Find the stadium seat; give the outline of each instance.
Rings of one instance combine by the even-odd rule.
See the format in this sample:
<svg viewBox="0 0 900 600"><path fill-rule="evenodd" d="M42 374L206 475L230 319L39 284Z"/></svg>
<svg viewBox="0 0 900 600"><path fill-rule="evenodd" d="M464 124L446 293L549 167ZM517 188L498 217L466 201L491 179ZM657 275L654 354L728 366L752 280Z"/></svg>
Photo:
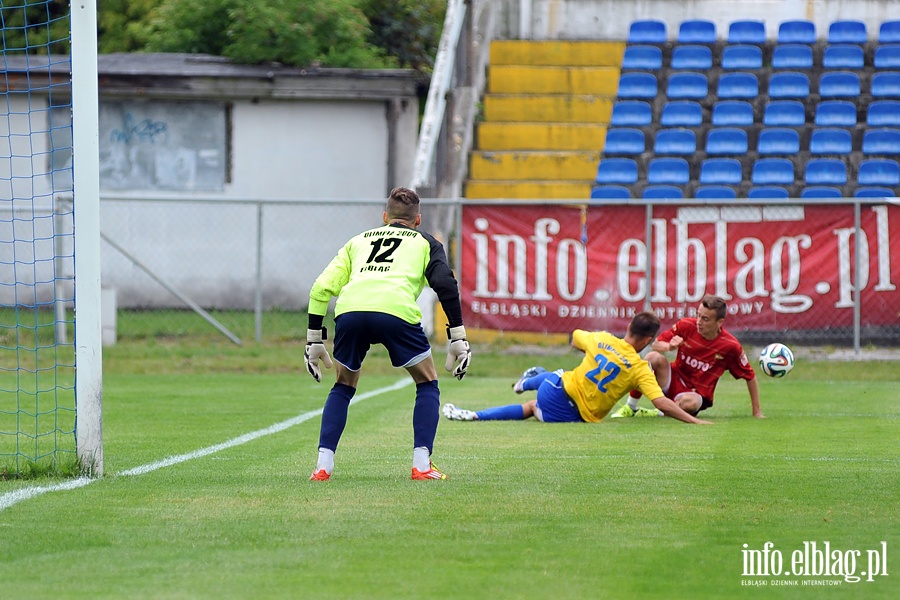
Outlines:
<svg viewBox="0 0 900 600"><path fill-rule="evenodd" d="M592 188L590 198L593 199L630 199L631 195L628 189L624 186L610 185L604 185L600 186L596 186Z"/></svg>
<svg viewBox="0 0 900 600"><path fill-rule="evenodd" d="M727 70L754 69L762 68L762 52L759 46L751 45L733 45L724 47L721 58L721 68Z"/></svg>
<svg viewBox="0 0 900 600"><path fill-rule="evenodd" d="M638 127L651 124L652 120L652 110L650 104L644 101L618 101L613 105L610 125L614 127Z"/></svg>
<svg viewBox="0 0 900 600"><path fill-rule="evenodd" d="M900 185L900 165L896 160L882 159L868 159L861 162L859 168L857 179L857 184L861 186L895 186Z"/></svg>
<svg viewBox="0 0 900 600"><path fill-rule="evenodd" d="M625 99L652 99L657 96L658 84L655 75L647 73L624 73L620 76L618 90L618 98Z"/></svg>
<svg viewBox="0 0 900 600"><path fill-rule="evenodd" d="M857 123L857 110L856 105L847 101L831 100L829 101L821 101L816 105L815 122L816 126L836 127L854 127Z"/></svg>
<svg viewBox="0 0 900 600"><path fill-rule="evenodd" d="M771 75L769 82L769 87L768 91L770 98L807 98L809 95L809 78L805 73L795 72L778 72Z"/></svg>
<svg viewBox="0 0 900 600"><path fill-rule="evenodd" d="M769 102L766 106L763 118L763 123L767 126L800 126L804 125L806 121L805 108L802 102L791 100Z"/></svg>
<svg viewBox="0 0 900 600"><path fill-rule="evenodd" d="M809 186L802 189L801 192L800 197L813 199L818 198L840 198L844 195L839 188L830 186Z"/></svg>
<svg viewBox="0 0 900 600"><path fill-rule="evenodd" d="M892 72L879 72L874 74L872 78L871 93L873 97L900 97L900 72L890 71Z"/></svg>
<svg viewBox="0 0 900 600"><path fill-rule="evenodd" d="M838 44L826 46L823 56L822 66L827 69L862 69L864 66L864 54L861 46L850 44Z"/></svg>
<svg viewBox="0 0 900 600"><path fill-rule="evenodd" d="M800 151L800 139L799 134L796 130L792 129L773 127L767 127L760 130L757 147L757 150L760 156L767 155L794 155Z"/></svg>
<svg viewBox="0 0 900 600"><path fill-rule="evenodd" d="M667 87L667 97L671 99L701 99L706 97L709 92L708 80L704 74L695 72L675 72L670 75Z"/></svg>
<svg viewBox="0 0 900 600"><path fill-rule="evenodd" d="M754 114L752 105L748 101L734 100L732 101L721 101L717 102L713 105L711 121L714 126L748 126L754 124Z"/></svg>
<svg viewBox="0 0 900 600"><path fill-rule="evenodd" d="M853 197L860 198L891 198L896 197L896 193L891 189L883 187L861 187L856 189Z"/></svg>
<svg viewBox="0 0 900 600"><path fill-rule="evenodd" d="M892 129L884 128L882 129L874 129L865 131L862 143L862 150L863 154L887 154L896 155L900 154L900 129Z"/></svg>
<svg viewBox="0 0 900 600"><path fill-rule="evenodd" d="M820 78L819 91L821 98L849 97L858 98L861 90L860 85L860 79L858 73L844 71L824 73Z"/></svg>
<svg viewBox="0 0 900 600"><path fill-rule="evenodd" d="M739 160L731 158L710 158L705 160L701 163L701 167L699 180L701 184L720 184L737 185L741 183L743 177L741 164Z"/></svg>
<svg viewBox="0 0 900 600"><path fill-rule="evenodd" d="M699 186L695 192L694 197L698 199L736 199L736 193L734 189L728 186L712 185L706 185L704 186Z"/></svg>
<svg viewBox="0 0 900 600"><path fill-rule="evenodd" d="M811 154L849 154L852 150L852 141L850 132L846 129L828 128L820 128L812 131L810 139L809 150Z"/></svg>
<svg viewBox="0 0 900 600"><path fill-rule="evenodd" d="M813 56L811 46L793 44L779 45L774 48L772 58L772 65L773 69L811 69L813 66Z"/></svg>
<svg viewBox="0 0 900 600"><path fill-rule="evenodd" d="M777 41L778 44L816 44L816 30L815 25L812 21L804 20L792 20L782 22L779 26Z"/></svg>
<svg viewBox="0 0 900 600"><path fill-rule="evenodd" d="M680 25L677 40L678 44L714 44L717 40L716 26L713 22L705 20L685 20Z"/></svg>
<svg viewBox="0 0 900 600"><path fill-rule="evenodd" d="M751 181L754 185L792 185L794 182L794 168L793 164L789 159L781 158L762 158L755 161L752 168Z"/></svg>
<svg viewBox="0 0 900 600"><path fill-rule="evenodd" d="M749 73L738 72L736 73L724 73L720 76L718 84L717 94L720 99L748 99L758 97L759 91L759 87L758 80L755 74Z"/></svg>
<svg viewBox="0 0 900 600"><path fill-rule="evenodd" d="M611 128L607 131L604 149L604 154L621 154L630 155L643 153L646 149L644 133L642 130L635 128Z"/></svg>
<svg viewBox="0 0 900 600"><path fill-rule="evenodd" d="M839 159L823 158L811 158L806 162L804 182L808 185L845 185L847 181L846 165Z"/></svg>
<svg viewBox="0 0 900 600"><path fill-rule="evenodd" d="M671 69L698 70L709 69L712 65L712 53L709 47L696 45L685 45L683 46L675 46L672 53L671 64Z"/></svg>
<svg viewBox="0 0 900 600"><path fill-rule="evenodd" d="M757 187L752 187L748 192L748 198L753 199L786 199L789 197L789 193L785 188L777 186L761 186Z"/></svg>
<svg viewBox="0 0 900 600"><path fill-rule="evenodd" d="M900 43L893 45L884 45L876 48L874 56L874 67L877 69L896 69L900 68Z"/></svg>
<svg viewBox="0 0 900 600"><path fill-rule="evenodd" d="M866 25L862 21L844 20L839 20L831 23L828 34L827 41L830 44L865 44L867 41L867 34Z"/></svg>
<svg viewBox="0 0 900 600"><path fill-rule="evenodd" d="M900 20L896 20L892 21L886 21L882 23L880 27L878 40L880 44L900 43Z"/></svg>
<svg viewBox="0 0 900 600"><path fill-rule="evenodd" d="M636 69L651 70L656 70L662 68L662 52L660 48L656 46L644 45L628 45L625 49L621 67L624 70Z"/></svg>
<svg viewBox="0 0 900 600"><path fill-rule="evenodd" d="M706 145L706 152L710 155L740 155L745 154L748 150L748 138L747 133L744 129L723 127L724 128L713 128L708 131Z"/></svg>
<svg viewBox="0 0 900 600"><path fill-rule="evenodd" d="M701 106L697 102L691 101L673 101L663 105L660 121L661 125L667 127L696 127L702 125L703 113Z"/></svg>
<svg viewBox="0 0 900 600"><path fill-rule="evenodd" d="M598 169L595 181L600 184L620 184L624 185L636 183L638 177L637 164L635 160L627 158L602 158L598 165Z"/></svg>
<svg viewBox="0 0 900 600"><path fill-rule="evenodd" d="M657 154L692 154L696 152L696 136L693 130L687 129L662 129L657 132L654 145L654 152Z"/></svg>
<svg viewBox="0 0 900 600"><path fill-rule="evenodd" d="M649 185L644 188L641 198L646 199L675 200L683 198L683 191L677 187L669 185Z"/></svg>
<svg viewBox="0 0 900 600"><path fill-rule="evenodd" d="M892 100L880 100L869 103L867 111L866 124L873 127L896 126L900 126L900 101Z"/></svg>
<svg viewBox="0 0 900 600"><path fill-rule="evenodd" d="M647 20L637 20L631 23L629 33L627 40L628 44L662 44L667 42L667 32L665 23L661 21L649 19Z"/></svg>
<svg viewBox="0 0 900 600"><path fill-rule="evenodd" d="M729 29L727 40L728 44L764 44L766 41L766 33L764 21L744 20L731 22Z"/></svg>
<svg viewBox="0 0 900 600"><path fill-rule="evenodd" d="M666 158L654 158L649 162L647 179L649 184L677 184L681 185L686 184L690 181L690 175L689 166L686 160L681 158L664 157Z"/></svg>

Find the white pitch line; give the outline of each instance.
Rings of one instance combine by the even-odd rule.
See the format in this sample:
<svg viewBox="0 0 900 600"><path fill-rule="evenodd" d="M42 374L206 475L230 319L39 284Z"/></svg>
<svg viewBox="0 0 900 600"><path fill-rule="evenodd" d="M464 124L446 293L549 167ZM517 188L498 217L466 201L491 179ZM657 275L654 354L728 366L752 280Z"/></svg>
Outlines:
<svg viewBox="0 0 900 600"><path fill-rule="evenodd" d="M209 455L224 450L279 432L309 420L321 414L323 409L307 412L262 429L239 436L225 442L137 467L118 473L117 476L139 476L166 467ZM27 487L0 495L0 511L26 500L51 492L81 488L102 479L98 478L81 477L54 485ZM388 392L397 390L412 384L412 379L405 378L392 385L354 396L351 404Z"/></svg>

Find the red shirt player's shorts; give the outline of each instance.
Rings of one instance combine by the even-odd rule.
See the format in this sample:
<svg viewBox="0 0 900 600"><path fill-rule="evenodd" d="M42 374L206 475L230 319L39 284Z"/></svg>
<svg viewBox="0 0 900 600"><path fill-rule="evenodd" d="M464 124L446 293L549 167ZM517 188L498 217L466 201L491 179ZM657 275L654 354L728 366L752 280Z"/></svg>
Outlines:
<svg viewBox="0 0 900 600"><path fill-rule="evenodd" d="M667 388L664 392L666 396L673 400L677 400L678 395L688 392L697 392L694 388L687 384L678 371L672 366L670 366L670 373L669 384ZM713 399L701 396L702 400L701 407L695 412L690 414L695 415L701 411L708 409L713 405Z"/></svg>

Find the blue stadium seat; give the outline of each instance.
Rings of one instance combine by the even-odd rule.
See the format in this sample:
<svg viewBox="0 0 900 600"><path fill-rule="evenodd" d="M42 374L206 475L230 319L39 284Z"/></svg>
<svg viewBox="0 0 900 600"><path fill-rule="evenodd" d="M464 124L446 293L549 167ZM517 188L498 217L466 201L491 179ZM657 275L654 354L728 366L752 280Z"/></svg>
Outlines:
<svg viewBox="0 0 900 600"><path fill-rule="evenodd" d="M867 41L867 34L866 25L862 21L844 20L839 20L831 23L828 34L827 42L830 44L865 44Z"/></svg>
<svg viewBox="0 0 900 600"><path fill-rule="evenodd" d="M671 64L671 69L699 70L712 68L712 53L710 48L706 46L692 45L685 45L683 46L675 46L672 53Z"/></svg>
<svg viewBox="0 0 900 600"><path fill-rule="evenodd" d="M697 102L685 100L686 101L675 101L669 102L663 105L660 121L661 125L667 127L696 127L702 125L703 115L702 107Z"/></svg>
<svg viewBox="0 0 900 600"><path fill-rule="evenodd" d="M717 102L713 105L711 121L714 126L748 126L754 124L754 114L752 105L748 101L734 100Z"/></svg>
<svg viewBox="0 0 900 600"><path fill-rule="evenodd" d="M651 124L652 120L652 109L649 103L644 101L618 101L613 105L610 125L614 127L638 127Z"/></svg>
<svg viewBox="0 0 900 600"><path fill-rule="evenodd" d="M596 186L592 188L590 196L591 199L630 199L631 195L628 189L624 186L610 185L604 185L600 186Z"/></svg>
<svg viewBox="0 0 900 600"><path fill-rule="evenodd" d="M710 155L740 155L745 154L748 150L748 138L747 133L744 129L723 127L724 128L713 128L708 131L706 143L706 152Z"/></svg>
<svg viewBox="0 0 900 600"><path fill-rule="evenodd" d="M849 154L852 150L852 139L849 131L845 129L829 128L820 128L812 131L809 148L810 154Z"/></svg>
<svg viewBox="0 0 900 600"><path fill-rule="evenodd" d="M860 198L892 198L897 196L894 191L888 188L882 187L861 187L856 189L853 197Z"/></svg>
<svg viewBox="0 0 900 600"><path fill-rule="evenodd" d="M760 156L767 155L794 155L800 151L800 139L799 134L796 130L792 129L773 127L767 127L760 130L757 146L757 150Z"/></svg>
<svg viewBox="0 0 900 600"><path fill-rule="evenodd" d="M900 43L900 20L895 20L891 21L886 21L882 23L880 27L878 40L880 44Z"/></svg>
<svg viewBox="0 0 900 600"><path fill-rule="evenodd" d="M603 152L606 154L618 154L631 155L643 153L646 149L644 133L642 130L635 128L611 128L607 130L605 143Z"/></svg>
<svg viewBox="0 0 900 600"><path fill-rule="evenodd" d="M637 164L635 160L627 158L601 158L598 165L598 169L595 181L599 184L620 184L624 185L636 183L638 177Z"/></svg>
<svg viewBox="0 0 900 600"><path fill-rule="evenodd" d="M662 129L657 132L654 145L654 152L657 154L692 154L696 152L696 135L691 129Z"/></svg>
<svg viewBox="0 0 900 600"><path fill-rule="evenodd" d="M858 73L844 71L824 73L820 78L819 91L821 98L849 97L856 98L860 97L860 79Z"/></svg>
<svg viewBox="0 0 900 600"><path fill-rule="evenodd" d="M866 125L873 127L900 126L900 101L894 100L877 100L869 103L867 112Z"/></svg>
<svg viewBox="0 0 900 600"><path fill-rule="evenodd" d="M766 41L766 33L764 21L744 20L741 20L730 23L727 41L730 44L764 44Z"/></svg>
<svg viewBox="0 0 900 600"><path fill-rule="evenodd" d="M736 193L734 189L728 186L714 185L704 185L697 188L695 192L694 197L698 199L736 199Z"/></svg>
<svg viewBox="0 0 900 600"><path fill-rule="evenodd" d="M677 158L668 157L664 158L654 158L649 162L647 179L649 184L677 184L681 185L686 184L690 181L690 175L689 166L686 160L682 158Z"/></svg>
<svg viewBox="0 0 900 600"><path fill-rule="evenodd" d="M874 67L877 69L896 69L900 68L900 44L893 44L891 45L883 45L876 48L874 58Z"/></svg>
<svg viewBox="0 0 900 600"><path fill-rule="evenodd" d="M762 158L755 161L752 168L751 181L754 185L792 185L794 182L794 168L793 164L789 159L781 158Z"/></svg>
<svg viewBox="0 0 900 600"><path fill-rule="evenodd" d="M777 186L761 186L757 187L752 187L748 193L748 198L753 199L787 199L789 196L788 192L785 188Z"/></svg>
<svg viewBox="0 0 900 600"><path fill-rule="evenodd" d="M805 73L795 72L778 72L771 75L769 82L769 87L768 91L770 98L807 98L809 95L809 78Z"/></svg>
<svg viewBox="0 0 900 600"><path fill-rule="evenodd" d="M680 25L677 40L678 44L714 44L717 40L716 26L713 22L705 20L685 20Z"/></svg>
<svg viewBox="0 0 900 600"><path fill-rule="evenodd" d="M656 76L648 73L624 73L620 76L618 90L618 97L624 99L651 99L656 97L658 88Z"/></svg>
<svg viewBox="0 0 900 600"><path fill-rule="evenodd" d="M701 184L720 184L737 185L741 183L743 177L741 164L739 160L731 158L710 158L704 160L701 165L700 175L699 180Z"/></svg>
<svg viewBox="0 0 900 600"><path fill-rule="evenodd" d="M815 123L817 126L836 127L854 127L857 123L857 109L855 104L847 101L833 100L821 101L816 106Z"/></svg>
<svg viewBox="0 0 900 600"><path fill-rule="evenodd" d="M748 99L758 97L759 91L759 86L757 76L752 73L737 72L733 73L724 73L720 76L717 90L717 94L720 99Z"/></svg>
<svg viewBox="0 0 900 600"><path fill-rule="evenodd" d="M813 58L812 49L810 46L795 44L788 44L784 45L779 45L774 48L772 58L772 65L773 69L811 69L813 66Z"/></svg>
<svg viewBox="0 0 900 600"><path fill-rule="evenodd" d="M784 100L780 101L774 101L767 104L764 112L763 123L767 126L800 126L804 125L806 121L805 108L801 102L792 100Z"/></svg>
<svg viewBox="0 0 900 600"><path fill-rule="evenodd" d="M675 200L683 198L683 191L677 187L669 185L649 185L644 188L641 198L646 199Z"/></svg>
<svg viewBox="0 0 900 600"><path fill-rule="evenodd" d="M862 69L864 66L864 54L861 46L850 44L838 44L826 46L823 57L823 67L827 69Z"/></svg>
<svg viewBox="0 0 900 600"><path fill-rule="evenodd" d="M804 182L808 185L845 185L847 181L846 165L839 159L823 158L811 158L806 162Z"/></svg>
<svg viewBox="0 0 900 600"><path fill-rule="evenodd" d="M815 25L812 21L804 20L791 20L780 23L776 42L779 44L812 44L816 43L816 30Z"/></svg>
<svg viewBox="0 0 900 600"><path fill-rule="evenodd" d="M800 198L818 199L825 198L840 198L844 195L839 188L830 186L808 186L801 190Z"/></svg>
<svg viewBox="0 0 900 600"><path fill-rule="evenodd" d="M871 93L873 97L891 97L895 98L900 97L900 72L891 71L889 72L876 72L872 78Z"/></svg>
<svg viewBox="0 0 900 600"><path fill-rule="evenodd" d="M662 68L662 52L660 48L656 46L644 45L628 45L625 49L621 68L625 70L633 69L656 70Z"/></svg>
<svg viewBox="0 0 900 600"><path fill-rule="evenodd" d="M631 23L629 33L627 40L628 44L664 44L667 40L667 32L665 23L661 21L649 19L647 20L637 20Z"/></svg>
<svg viewBox="0 0 900 600"><path fill-rule="evenodd" d="M667 87L667 96L671 99L701 99L706 97L709 92L708 80L704 74L695 72L675 72L670 75Z"/></svg>
<svg viewBox="0 0 900 600"><path fill-rule="evenodd" d="M732 45L724 47L721 58L721 68L728 70L753 69L762 68L762 52L759 46L751 45Z"/></svg>
<svg viewBox="0 0 900 600"><path fill-rule="evenodd" d="M900 154L900 130L884 128L882 129L873 129L865 131L862 143L862 150L863 154L887 154L896 155Z"/></svg>
<svg viewBox="0 0 900 600"><path fill-rule="evenodd" d="M897 161L888 159L868 159L861 162L859 168L857 179L857 183L861 186L895 186L900 185L900 165Z"/></svg>

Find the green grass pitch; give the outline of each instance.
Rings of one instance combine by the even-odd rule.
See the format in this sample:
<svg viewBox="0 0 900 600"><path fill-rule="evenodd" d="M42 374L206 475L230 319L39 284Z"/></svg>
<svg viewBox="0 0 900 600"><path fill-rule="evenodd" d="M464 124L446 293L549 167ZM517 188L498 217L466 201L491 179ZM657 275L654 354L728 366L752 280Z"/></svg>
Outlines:
<svg viewBox="0 0 900 600"><path fill-rule="evenodd" d="M122 344L106 352L104 392L105 477L77 489L47 492L0 509L0 598L82 598L490 598L900 598L900 484L900 370L895 362L836 363L803 361L783 380L760 378L765 421L751 418L745 384L723 378L709 427L690 426L667 419L615 420L596 425L525 422L440 423L433 460L451 476L444 482L410 482L412 386L369 396L352 406L331 482L307 482L315 460L319 416L279 431L149 472L133 471L171 456L185 456L321 408L330 384L315 384L302 369L302 346L286 344L275 349L210 347L191 350L151 345L139 350ZM846 554L860 551L856 573L866 570L867 551L886 549L887 575L854 583L832 576L745 576L745 550L762 550L766 542L784 558L783 570L791 568L791 554L812 542ZM510 391L510 384L536 357L476 350L470 376L461 382L441 377L442 401L474 409L522 400ZM366 366L359 394L385 388L404 378L376 352ZM0 498L38 486L52 485L58 481L0 481ZM575 366L577 355L557 353L543 361L548 368Z"/></svg>

